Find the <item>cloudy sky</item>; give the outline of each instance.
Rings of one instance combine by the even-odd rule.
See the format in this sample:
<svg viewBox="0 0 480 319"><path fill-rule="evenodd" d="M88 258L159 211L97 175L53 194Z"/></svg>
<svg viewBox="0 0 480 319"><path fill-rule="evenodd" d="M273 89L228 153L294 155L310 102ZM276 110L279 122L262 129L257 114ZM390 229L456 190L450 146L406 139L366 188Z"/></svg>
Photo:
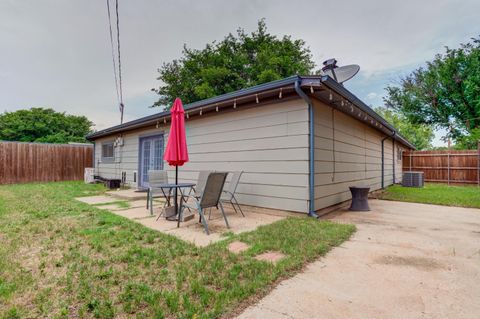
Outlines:
<svg viewBox="0 0 480 319"><path fill-rule="evenodd" d="M180 55L183 44L200 49L208 42L221 39L241 26L248 31L254 30L259 19L265 18L271 33L281 35L288 34L306 41L318 66L326 58L335 57L341 65L355 63L361 66L360 74L345 85L369 105L381 105L384 87L430 59L445 46L455 46L480 34L480 0L448 1L444 0L360 1L289 0L217 0L135 1L119 0L121 44L126 119L130 120L159 111L148 107L157 99L151 88L158 85L156 68ZM89 116L98 130L119 123L108 29L106 0L0 0L0 112L36 106L52 107L56 110ZM441 144L437 137L436 145Z"/></svg>

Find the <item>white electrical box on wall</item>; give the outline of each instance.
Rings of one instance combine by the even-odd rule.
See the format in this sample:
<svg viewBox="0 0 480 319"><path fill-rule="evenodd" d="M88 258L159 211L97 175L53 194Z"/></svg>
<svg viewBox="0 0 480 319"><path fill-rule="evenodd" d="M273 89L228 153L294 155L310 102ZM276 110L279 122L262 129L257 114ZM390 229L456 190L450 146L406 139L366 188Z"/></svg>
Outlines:
<svg viewBox="0 0 480 319"><path fill-rule="evenodd" d="M124 145L124 141L122 136L120 136L116 138L114 144L115 147L122 147Z"/></svg>
<svg viewBox="0 0 480 319"><path fill-rule="evenodd" d="M88 184L93 183L94 183L94 168L92 168L86 167L84 170L84 182Z"/></svg>

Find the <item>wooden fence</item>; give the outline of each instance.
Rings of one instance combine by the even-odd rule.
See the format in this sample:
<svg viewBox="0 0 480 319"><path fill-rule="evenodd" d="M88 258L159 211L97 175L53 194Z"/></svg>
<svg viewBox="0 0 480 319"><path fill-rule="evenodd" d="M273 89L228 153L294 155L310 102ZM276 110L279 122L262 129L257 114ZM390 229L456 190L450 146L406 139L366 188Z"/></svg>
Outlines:
<svg viewBox="0 0 480 319"><path fill-rule="evenodd" d="M84 167L92 167L93 163L93 146L89 145L67 144L51 144L31 143L9 142L0 142L0 184L55 181L74 180L84 180Z"/></svg>
<svg viewBox="0 0 480 319"><path fill-rule="evenodd" d="M423 171L425 180L427 182L459 183L464 184L476 184L480 185L480 150L447 150L443 151L416 151L403 153L403 171Z"/></svg>

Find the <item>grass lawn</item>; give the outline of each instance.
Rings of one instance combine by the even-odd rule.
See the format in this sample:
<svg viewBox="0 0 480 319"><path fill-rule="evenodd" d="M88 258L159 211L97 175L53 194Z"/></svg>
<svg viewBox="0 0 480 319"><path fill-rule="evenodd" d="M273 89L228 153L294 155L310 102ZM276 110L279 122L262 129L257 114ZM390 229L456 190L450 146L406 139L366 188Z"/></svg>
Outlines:
<svg viewBox="0 0 480 319"><path fill-rule="evenodd" d="M55 318L84 317L108 318L115 317L162 318L166 317L195 318L212 318L227 314L243 303L268 292L278 280L295 274L308 262L312 261L349 238L355 229L353 225L345 225L305 218L289 218L244 234L227 236L225 241L200 248L171 236L154 231L134 222L108 212L74 200L73 197L94 195L104 192L103 186L85 184L78 182L51 183L0 186L0 318L47 317ZM275 265L252 258L255 254L270 250L282 251L287 257ZM232 254L226 248L229 242L239 239L251 245L250 249L239 255Z"/></svg>
<svg viewBox="0 0 480 319"><path fill-rule="evenodd" d="M476 186L449 186L445 184L426 183L424 188L403 187L399 185L389 186L384 193L380 195L381 199L402 201L452 206L480 208L480 188Z"/></svg>

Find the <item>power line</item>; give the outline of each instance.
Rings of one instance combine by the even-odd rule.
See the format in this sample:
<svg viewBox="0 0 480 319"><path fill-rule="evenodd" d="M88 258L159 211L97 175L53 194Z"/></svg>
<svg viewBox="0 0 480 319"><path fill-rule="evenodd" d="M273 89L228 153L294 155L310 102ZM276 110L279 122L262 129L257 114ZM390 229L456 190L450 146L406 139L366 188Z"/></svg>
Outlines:
<svg viewBox="0 0 480 319"><path fill-rule="evenodd" d="M118 86L117 68L115 58L114 48L113 37L111 22L111 16L110 9L109 0L106 1L107 7L108 17L109 27L109 31L111 46L111 51L113 66L114 75L115 83L117 98L118 103L120 103L119 87Z"/></svg>
<svg viewBox="0 0 480 319"><path fill-rule="evenodd" d="M116 18L117 36L117 40L118 60L119 80L120 103L121 119L121 123L123 123L124 106L123 101L122 79L121 66L120 44L120 36L119 21L118 0L116 0Z"/></svg>
<svg viewBox="0 0 480 319"><path fill-rule="evenodd" d="M116 92L117 96L117 100L119 104L119 108L121 115L121 123L123 123L124 106L123 101L123 93L122 76L121 67L120 44L120 34L119 21L118 0L115 0L115 8L117 39L116 38L117 43L118 65L118 72L117 70L117 66L115 54L115 46L113 36L111 16L110 5L110 0L107 0L107 7L109 27L109 31L111 46L111 50L114 73Z"/></svg>

